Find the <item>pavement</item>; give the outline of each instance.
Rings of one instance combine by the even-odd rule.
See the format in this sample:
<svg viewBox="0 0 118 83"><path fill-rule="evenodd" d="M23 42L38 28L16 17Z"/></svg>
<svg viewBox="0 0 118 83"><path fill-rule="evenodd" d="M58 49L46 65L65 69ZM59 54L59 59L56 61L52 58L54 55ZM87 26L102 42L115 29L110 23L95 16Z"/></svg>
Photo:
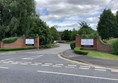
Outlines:
<svg viewBox="0 0 118 83"><path fill-rule="evenodd" d="M73 50L69 49L69 50L64 51L61 56L68 59L76 61L81 62L88 64L96 65L105 67L114 68L118 69L118 61L116 60L112 60L100 59L91 57L84 55L75 54Z"/></svg>
<svg viewBox="0 0 118 83"><path fill-rule="evenodd" d="M40 50L34 50L20 51L8 52L4 52L0 53L0 83L118 83L118 72L117 68L116 70L110 69L106 67L87 65L89 64L76 63L69 61L64 58L60 57L60 53L62 53L62 52L70 49L69 45L65 44L60 44L59 43L60 47L51 49Z"/></svg>

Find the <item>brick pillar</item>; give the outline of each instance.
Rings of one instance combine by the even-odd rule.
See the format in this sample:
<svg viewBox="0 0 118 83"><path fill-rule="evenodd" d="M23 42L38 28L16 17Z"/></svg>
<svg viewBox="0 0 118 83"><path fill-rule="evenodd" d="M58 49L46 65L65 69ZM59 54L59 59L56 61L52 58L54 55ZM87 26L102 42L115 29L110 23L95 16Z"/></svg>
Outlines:
<svg viewBox="0 0 118 83"><path fill-rule="evenodd" d="M97 49L97 38L94 38L94 44L93 48L96 49Z"/></svg>
<svg viewBox="0 0 118 83"><path fill-rule="evenodd" d="M81 47L81 39L79 35L76 36L75 45L77 47Z"/></svg>
<svg viewBox="0 0 118 83"><path fill-rule="evenodd" d="M34 47L38 49L39 49L39 37L37 36L34 41Z"/></svg>
<svg viewBox="0 0 118 83"><path fill-rule="evenodd" d="M24 34L22 37L22 43L23 43L22 47L26 47L25 40L26 42L26 38Z"/></svg>
<svg viewBox="0 0 118 83"><path fill-rule="evenodd" d="M0 42L0 48L4 48L4 43L2 42Z"/></svg>

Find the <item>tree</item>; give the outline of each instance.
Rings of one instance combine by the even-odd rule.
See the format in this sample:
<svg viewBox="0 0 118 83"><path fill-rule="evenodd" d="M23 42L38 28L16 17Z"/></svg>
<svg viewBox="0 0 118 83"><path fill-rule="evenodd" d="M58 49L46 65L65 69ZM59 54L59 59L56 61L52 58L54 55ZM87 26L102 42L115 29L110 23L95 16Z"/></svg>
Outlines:
<svg viewBox="0 0 118 83"><path fill-rule="evenodd" d="M66 30L62 33L61 38L63 40L68 40L69 41L71 37L71 31L67 30Z"/></svg>
<svg viewBox="0 0 118 83"><path fill-rule="evenodd" d="M114 38L117 38L118 36L118 10L116 13L115 20L114 29L113 30L114 34Z"/></svg>
<svg viewBox="0 0 118 83"><path fill-rule="evenodd" d="M33 25L28 34L28 37L35 37L37 33L39 36L40 40L40 44L43 45L50 44L52 41L52 37L49 27L48 28L47 24L37 17L36 19L36 17L31 19L33 19L32 22L33 20L32 24L33 22L32 26Z"/></svg>
<svg viewBox="0 0 118 83"><path fill-rule="evenodd" d="M102 39L107 39L111 37L114 37L114 32L113 32L115 28L114 29L115 25L114 27L115 23L115 18L113 14L110 9L106 10L106 8L100 16L100 21L99 19L97 30Z"/></svg>
<svg viewBox="0 0 118 83"><path fill-rule="evenodd" d="M78 34L82 37L90 37L92 33L93 34L95 31L89 26L88 26L86 22L81 22L80 25L81 26L79 32L78 30Z"/></svg>
<svg viewBox="0 0 118 83"><path fill-rule="evenodd" d="M51 27L50 29L52 37L53 37L53 40L59 40L60 36L59 37L59 32L57 31L55 27Z"/></svg>
<svg viewBox="0 0 118 83"><path fill-rule="evenodd" d="M71 33L71 37L70 39L71 41L75 40L75 38L78 33L78 31L74 29L73 30Z"/></svg>

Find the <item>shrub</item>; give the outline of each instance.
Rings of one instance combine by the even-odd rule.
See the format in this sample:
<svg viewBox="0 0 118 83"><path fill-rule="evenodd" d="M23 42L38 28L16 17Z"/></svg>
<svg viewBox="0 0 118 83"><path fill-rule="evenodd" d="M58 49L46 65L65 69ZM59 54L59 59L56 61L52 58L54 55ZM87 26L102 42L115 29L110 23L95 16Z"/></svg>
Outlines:
<svg viewBox="0 0 118 83"><path fill-rule="evenodd" d="M113 54L118 55L118 38L117 40L113 42L112 47L112 52Z"/></svg>
<svg viewBox="0 0 118 83"><path fill-rule="evenodd" d="M72 50L75 48L75 42L71 42L73 43L70 43L70 46Z"/></svg>
<svg viewBox="0 0 118 83"><path fill-rule="evenodd" d="M11 38L6 38L2 40L2 42L7 43L11 43L16 41L18 37L9 37Z"/></svg>
<svg viewBox="0 0 118 83"><path fill-rule="evenodd" d="M47 44L45 45L41 45L40 48L51 48L53 46L51 44Z"/></svg>
<svg viewBox="0 0 118 83"><path fill-rule="evenodd" d="M74 51L76 54L87 55L89 53L84 50L79 50L82 48L75 48Z"/></svg>
<svg viewBox="0 0 118 83"><path fill-rule="evenodd" d="M34 47L32 46L27 46L29 47L19 48L0 48L0 51L12 51L23 50L34 49Z"/></svg>

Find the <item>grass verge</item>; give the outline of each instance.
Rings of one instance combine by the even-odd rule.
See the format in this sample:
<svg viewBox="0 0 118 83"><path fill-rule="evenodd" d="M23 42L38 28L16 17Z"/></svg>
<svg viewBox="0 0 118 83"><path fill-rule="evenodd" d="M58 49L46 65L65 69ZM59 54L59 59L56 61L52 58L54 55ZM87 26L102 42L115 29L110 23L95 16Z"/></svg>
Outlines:
<svg viewBox="0 0 118 83"><path fill-rule="evenodd" d="M28 47L20 48L0 48L0 51L12 51L25 50L34 49L34 47L32 46L26 46Z"/></svg>
<svg viewBox="0 0 118 83"><path fill-rule="evenodd" d="M91 56L91 57L103 59L114 60L118 60L118 55L114 55L109 53L101 52L93 50L82 50L88 52L87 56ZM77 49L80 50L80 48L76 48L77 51Z"/></svg>

